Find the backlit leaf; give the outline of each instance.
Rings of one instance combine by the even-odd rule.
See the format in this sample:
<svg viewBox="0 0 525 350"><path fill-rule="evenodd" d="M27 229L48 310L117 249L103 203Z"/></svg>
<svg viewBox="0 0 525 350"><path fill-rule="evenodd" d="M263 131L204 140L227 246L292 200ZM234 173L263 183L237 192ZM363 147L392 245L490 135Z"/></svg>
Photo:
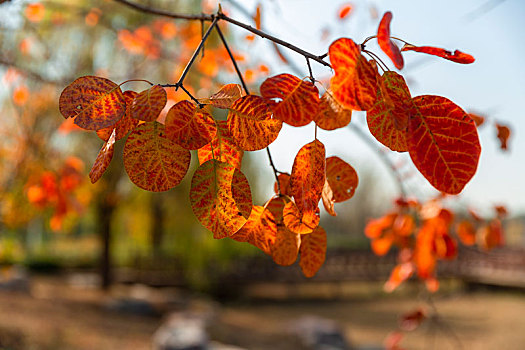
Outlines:
<svg viewBox="0 0 525 350"><path fill-rule="evenodd" d="M326 255L327 242L327 238L325 230L319 226L311 233L301 237L300 254L300 260L299 264L305 277L313 277L324 263Z"/></svg>
<svg viewBox="0 0 525 350"><path fill-rule="evenodd" d="M230 108L233 103L238 99L242 97L242 89L240 85L236 84L227 84L222 87L218 92L210 96L209 99L204 99L200 101L203 103L209 103L218 108L226 109Z"/></svg>
<svg viewBox="0 0 525 350"><path fill-rule="evenodd" d="M377 92L377 98L375 103L371 109L367 112L367 121L370 131L375 138L384 145L394 151L403 152L408 151L407 138L407 129L409 117L413 106L409 90L403 77L397 73L389 71L384 73L380 80L380 87Z"/></svg>
<svg viewBox="0 0 525 350"><path fill-rule="evenodd" d="M240 169L243 156L243 150L238 147L229 131L226 121L216 121L217 130L215 135L213 138L211 143L204 146L198 150L198 156L200 165L213 158L222 162L228 163L239 169Z"/></svg>
<svg viewBox="0 0 525 350"><path fill-rule="evenodd" d="M274 192L279 195L279 187L280 186L281 195L293 196L292 195L290 188L290 175L286 173L281 173L278 175L279 186L278 185L277 182L274 185Z"/></svg>
<svg viewBox="0 0 525 350"><path fill-rule="evenodd" d="M358 175L352 166L336 156L333 156L326 159L326 178L332 190L335 202L341 202L350 199L354 194L359 182Z"/></svg>
<svg viewBox="0 0 525 350"><path fill-rule="evenodd" d="M352 114L352 110L344 108L332 95L331 91L327 90L323 95L320 100L318 113L314 117L314 121L321 129L328 130L332 130L343 127L349 124L351 120Z"/></svg>
<svg viewBox="0 0 525 350"><path fill-rule="evenodd" d="M131 112L131 116L136 119L148 122L149 121L155 121L159 117L160 113L163 109L166 104L167 100L167 95L165 89L159 85L155 85L150 88L139 93L134 99L132 103Z"/></svg>
<svg viewBox="0 0 525 350"><path fill-rule="evenodd" d="M328 214L332 216L337 216L337 215L334 209L334 202L335 204L334 196L333 192L328 182L328 180L325 180L325 183L323 187L322 194L322 199L323 205Z"/></svg>
<svg viewBox="0 0 525 350"><path fill-rule="evenodd" d="M284 196L276 196L278 197L274 197L268 201L265 205L265 210L269 211L272 215L277 225L282 225L284 224L283 219L283 211L286 204L291 200Z"/></svg>
<svg viewBox="0 0 525 350"><path fill-rule="evenodd" d="M266 102L261 96L249 95L239 99L231 105L228 117L228 127L233 138L238 146L245 151L253 151L265 148L276 139L282 126L282 121L272 118L272 111Z"/></svg>
<svg viewBox="0 0 525 350"><path fill-rule="evenodd" d="M252 209L251 192L248 182L242 172L230 164L214 160L210 160L200 165L195 172L192 179L190 193L190 201L193 212L202 225L214 233L214 238L218 239L231 236L239 230L247 221L250 215Z"/></svg>
<svg viewBox="0 0 525 350"><path fill-rule="evenodd" d="M272 258L276 264L283 266L288 266L293 264L297 260L297 256L299 251L299 247L301 243L301 238L299 234L289 231L286 226L278 225L277 227L276 238L274 243L271 247L271 252Z"/></svg>
<svg viewBox="0 0 525 350"><path fill-rule="evenodd" d="M182 147L186 149L193 150L199 149L212 141L216 133L216 126L214 121L210 114L203 109L199 108L189 101L184 100L179 102L170 108L167 114L165 122L167 136Z"/></svg>
<svg viewBox="0 0 525 350"><path fill-rule="evenodd" d="M75 118L75 124L87 130L98 130L113 125L124 116L126 108L126 102L123 94L119 86L113 82L104 78L93 76L85 76L77 79L67 86L62 92L59 101L59 108L62 115L66 118Z"/></svg>
<svg viewBox="0 0 525 350"><path fill-rule="evenodd" d="M390 23L392 19L392 13L389 11L384 14L382 19L379 25L377 36L377 40L379 45L381 49L393 62L397 69L402 69L404 64L403 58L401 52L397 46L390 38Z"/></svg>
<svg viewBox="0 0 525 350"><path fill-rule="evenodd" d="M112 159L114 151L114 147L116 136L116 130L115 128L110 137L106 143L102 147L97 157L89 174L90 179L92 184L93 183L97 182L106 170L110 163Z"/></svg>
<svg viewBox="0 0 525 350"><path fill-rule="evenodd" d="M266 254L271 255L271 247L274 243L276 238L277 226L274 217L270 211L261 206L254 206L247 221L242 228L230 237L231 238L239 242L247 242L262 250Z"/></svg>
<svg viewBox="0 0 525 350"><path fill-rule="evenodd" d="M118 141L124 137L132 130L138 125L139 121L136 119L131 117L131 106L133 100L137 94L136 92L128 90L123 93L126 103L126 111L124 116L117 122L113 125L103 129L97 130L97 134L103 141L108 141L112 133L116 128L116 133L115 140Z"/></svg>
<svg viewBox="0 0 525 350"><path fill-rule="evenodd" d="M325 170L326 166L325 153L325 147L320 141L315 140L301 147L295 158L290 179L290 188L293 196L300 211L312 211L317 205L320 199L325 180Z"/></svg>
<svg viewBox="0 0 525 350"><path fill-rule="evenodd" d="M348 17L352 11L353 10L353 6L352 5L348 3L349 4L343 4L345 5L341 6L338 12L338 15L339 19L344 19Z"/></svg>
<svg viewBox="0 0 525 350"><path fill-rule="evenodd" d="M462 220L464 221L459 222L456 227L456 231L461 242L465 245L470 246L475 244L476 240L476 231L474 226L471 222L467 220Z"/></svg>
<svg viewBox="0 0 525 350"><path fill-rule="evenodd" d="M301 212L294 202L290 201L285 206L283 210L283 221L285 226L291 231L298 234L308 234L312 232L319 224L320 220L319 214L319 210L317 207Z"/></svg>
<svg viewBox="0 0 525 350"><path fill-rule="evenodd" d="M428 54L438 56L457 63L468 64L475 62L475 58L472 56L459 50L455 50L453 53L450 51L440 48L428 46L417 46L406 44L402 47L401 51L414 51Z"/></svg>
<svg viewBox="0 0 525 350"><path fill-rule="evenodd" d="M123 156L125 169L130 179L134 184L143 189L156 192L166 191L179 184L187 172L190 162L191 155L189 151L182 148L167 137L164 125L157 122L145 123L140 125L132 131L126 141Z"/></svg>
<svg viewBox="0 0 525 350"><path fill-rule="evenodd" d="M273 100L276 102L272 107L275 118L295 127L307 125L311 122L317 113L319 106L319 93L317 88L309 81L304 81L290 74L285 73L265 79L260 88L261 95L266 99Z"/></svg>
<svg viewBox="0 0 525 350"><path fill-rule="evenodd" d="M504 244L503 228L499 219L493 219L488 223L480 228L477 233L478 244L482 249L487 251L496 247L501 246Z"/></svg>
<svg viewBox="0 0 525 350"><path fill-rule="evenodd" d="M497 131L497 138L499 139L500 143L500 147L503 151L508 149L508 145L507 143L510 136L510 128L504 125L497 123L495 123L495 124Z"/></svg>
<svg viewBox="0 0 525 350"><path fill-rule="evenodd" d="M331 44L329 50L329 55L335 74L331 79L330 83L333 96L344 108L354 110L369 110L373 105L376 99L376 93L378 86L378 73L361 53L360 46L354 43L351 39L345 38L340 38Z"/></svg>
<svg viewBox="0 0 525 350"><path fill-rule="evenodd" d="M396 265L392 271L388 280L383 287L386 292L391 292L396 289L399 285L412 276L415 270L413 264L410 262L407 262Z"/></svg>
<svg viewBox="0 0 525 350"><path fill-rule="evenodd" d="M445 97L425 95L416 97L413 100L416 109L409 122L408 144L411 158L418 169L423 175L436 189L449 194L458 194L475 174L477 167L481 149L475 124L469 116L459 107Z"/></svg>

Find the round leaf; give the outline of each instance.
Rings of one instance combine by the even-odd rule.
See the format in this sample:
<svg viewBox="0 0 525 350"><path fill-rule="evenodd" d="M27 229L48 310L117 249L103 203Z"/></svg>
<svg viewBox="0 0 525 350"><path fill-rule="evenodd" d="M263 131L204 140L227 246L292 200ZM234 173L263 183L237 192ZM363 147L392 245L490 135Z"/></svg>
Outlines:
<svg viewBox="0 0 525 350"><path fill-rule="evenodd" d="M333 98L332 94L328 89L323 95L320 100L319 109L317 113L314 118L315 123L322 129L327 130L332 130L343 127L349 124L351 120L352 114L352 110L344 108L337 100Z"/></svg>
<svg viewBox="0 0 525 350"><path fill-rule="evenodd" d="M155 121L158 117L166 104L167 100L167 95L165 89L159 85L155 85L150 88L141 92L135 97L132 103L131 112L131 116L136 119L148 122L149 121Z"/></svg>
<svg viewBox="0 0 525 350"><path fill-rule="evenodd" d="M336 156L333 156L326 159L326 177L333 194L333 198L335 202L341 202L349 199L353 196L358 185L358 175L352 166Z"/></svg>
<svg viewBox="0 0 525 350"><path fill-rule="evenodd" d="M314 276L325 261L327 245L327 237L326 232L322 227L318 226L312 233L301 237L300 254L300 260L299 264L305 277L309 278Z"/></svg>
<svg viewBox="0 0 525 350"><path fill-rule="evenodd" d="M211 159L215 159L222 162L228 163L240 170L244 151L238 147L229 131L226 121L216 121L216 125L217 127L215 135L212 139L211 143L204 146L198 150L198 157L200 164L202 164Z"/></svg>

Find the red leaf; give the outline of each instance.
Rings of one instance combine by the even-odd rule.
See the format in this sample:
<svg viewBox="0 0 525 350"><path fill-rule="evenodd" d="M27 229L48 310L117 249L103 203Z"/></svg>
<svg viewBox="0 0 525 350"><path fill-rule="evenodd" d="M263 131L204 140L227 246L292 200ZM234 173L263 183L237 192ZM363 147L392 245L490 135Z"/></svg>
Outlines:
<svg viewBox="0 0 525 350"><path fill-rule="evenodd" d="M468 64L472 63L476 60L474 57L468 54L464 53L459 50L455 50L453 53L450 51L440 48L428 46L416 46L408 44L405 44L401 50L402 51L414 51L428 54L438 56L457 63Z"/></svg>
<svg viewBox="0 0 525 350"><path fill-rule="evenodd" d="M278 101L272 105L274 117L290 125L298 127L309 124L313 119L317 113L319 106L319 93L317 88L311 82L302 80L290 74L281 74L270 78L264 81L260 88L261 95L266 99L272 100L277 99Z"/></svg>
<svg viewBox="0 0 525 350"><path fill-rule="evenodd" d="M392 19L392 13L389 11L384 14L384 15L379 25L378 31L377 38L378 43L383 52L392 60L397 69L402 70L404 63L403 58L399 49L395 43L390 40L390 23Z"/></svg>
<svg viewBox="0 0 525 350"><path fill-rule="evenodd" d="M204 146L198 150L198 156L200 165L213 158L222 162L228 163L240 170L244 151L236 145L225 121L216 121L217 131L211 143ZM213 154L211 153L213 148Z"/></svg>
<svg viewBox="0 0 525 350"><path fill-rule="evenodd" d="M75 118L75 124L87 130L98 130L113 125L124 116L126 108L126 102L123 94L119 86L113 82L104 78L93 76L85 76L77 79L67 86L62 92L59 101L59 108L62 115L66 118Z"/></svg>
<svg viewBox="0 0 525 350"><path fill-rule="evenodd" d="M332 189L335 203L340 202L350 199L354 194L359 182L357 173L352 166L336 156L333 156L326 159L326 177L331 189Z"/></svg>
<svg viewBox="0 0 525 350"><path fill-rule="evenodd" d="M338 14L339 19L344 19L349 16L349 15L353 9L353 6L350 4L346 4L340 7Z"/></svg>
<svg viewBox="0 0 525 350"><path fill-rule="evenodd" d="M402 315L399 322L400 329L404 331L412 331L418 328L421 324L427 317L426 314L423 309L417 309L413 311Z"/></svg>
<svg viewBox="0 0 525 350"><path fill-rule="evenodd" d="M314 121L321 129L328 130L332 130L343 127L349 124L351 120L352 114L352 110L346 109L333 97L331 92L328 89L323 95L320 100L318 113L314 117Z"/></svg>
<svg viewBox="0 0 525 350"><path fill-rule="evenodd" d="M191 155L189 151L182 148L167 137L165 133L165 126L157 122L143 123L133 130L126 141L123 156L125 169L130 179L134 184L143 189L156 192L166 191L179 184L185 175L189 167Z"/></svg>
<svg viewBox="0 0 525 350"><path fill-rule="evenodd" d="M495 125L497 129L497 138L499 139L500 143L500 147L503 151L508 149L508 147L507 143L511 133L510 128L504 125L498 124L500 123L495 123Z"/></svg>
<svg viewBox="0 0 525 350"><path fill-rule="evenodd" d="M360 46L354 43L351 39L345 38L340 38L331 44L329 50L329 55L335 74L332 78L330 83L334 98L346 109L359 110L369 110L373 105L376 99L376 94L378 86L378 73L361 53Z"/></svg>
<svg viewBox="0 0 525 350"><path fill-rule="evenodd" d="M144 121L154 121L157 119L167 102L167 95L165 89L159 85L155 85L150 88L139 93L134 99L132 103L131 112L131 116L136 119Z"/></svg>
<svg viewBox="0 0 525 350"><path fill-rule="evenodd" d="M97 157L89 174L90 179L92 184L93 183L97 182L106 170L110 163L112 159L114 151L114 147L116 136L116 129L114 129L108 141L104 144L99 153Z"/></svg>
<svg viewBox="0 0 525 350"><path fill-rule="evenodd" d="M115 141L117 141L123 138L132 130L138 125L139 121L136 119L131 117L131 108L133 100L137 94L136 92L128 90L123 93L126 103L126 111L124 116L115 124L103 129L97 130L97 135L103 140L107 142L114 130L116 129Z"/></svg>
<svg viewBox="0 0 525 350"><path fill-rule="evenodd" d="M424 95L413 98L415 110L409 121L408 145L411 158L418 169L423 175L436 189L449 194L459 194L475 173L477 168L481 150L476 127L471 118L459 107L445 97Z"/></svg>

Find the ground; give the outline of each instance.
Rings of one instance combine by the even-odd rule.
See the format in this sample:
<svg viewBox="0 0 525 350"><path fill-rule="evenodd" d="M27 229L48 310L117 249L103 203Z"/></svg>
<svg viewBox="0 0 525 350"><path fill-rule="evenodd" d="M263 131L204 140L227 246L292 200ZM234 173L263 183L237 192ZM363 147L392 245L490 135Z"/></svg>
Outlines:
<svg viewBox="0 0 525 350"><path fill-rule="evenodd" d="M363 293L364 288L356 288L354 295L349 289L340 300L307 301L246 299L220 304L201 297L188 297L178 291L151 291L145 288L118 286L108 294L96 290L76 287L63 278L37 277L32 280L31 294L0 291L0 344L7 349L54 349L151 349L151 339L154 332L162 322L162 316L139 316L123 314L108 309L105 305L118 296L146 296L163 310L181 308L181 305L211 305L216 312L212 336L224 343L234 344L251 349L270 349L274 350L299 348L298 342L289 335L293 322L304 316L317 316L338 321L353 344L363 348L380 345L387 334L396 328L399 315L424 304L418 301L418 297L403 294L390 296ZM524 292L478 291L469 293L459 290L436 297L435 304L440 315L439 323L427 322L418 330L407 335L402 344L407 349L458 349L461 345L465 349L522 349L525 342L525 296ZM270 294L272 288L261 286L258 291L267 290Z"/></svg>

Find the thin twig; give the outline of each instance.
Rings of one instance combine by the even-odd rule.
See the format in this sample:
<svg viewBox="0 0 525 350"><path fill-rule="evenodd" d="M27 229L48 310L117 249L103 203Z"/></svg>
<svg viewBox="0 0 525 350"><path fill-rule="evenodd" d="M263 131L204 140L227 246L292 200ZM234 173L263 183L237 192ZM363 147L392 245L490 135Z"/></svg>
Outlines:
<svg viewBox="0 0 525 350"><path fill-rule="evenodd" d="M374 151L376 152L383 163L389 168L392 175L393 175L394 179L397 184L400 195L402 198L406 198L406 192L404 188L403 182L397 169L388 156L379 149L363 131L363 130L356 125L351 123L349 127L362 141Z"/></svg>
<svg viewBox="0 0 525 350"><path fill-rule="evenodd" d="M205 21L213 21L215 16L207 14L192 15L176 13L159 9L153 8L126 0L112 0L122 4L134 9L145 13L167 17L175 19L194 20Z"/></svg>
<svg viewBox="0 0 525 350"><path fill-rule="evenodd" d="M183 81L190 69L198 55L200 51L203 47L209 35L215 26L216 26L219 19L218 17L215 17L213 21L204 35L201 40L198 46L194 52L193 55L182 73L181 76L176 84L177 85L182 87Z"/></svg>
<svg viewBox="0 0 525 350"><path fill-rule="evenodd" d="M312 68L311 67L310 60L307 56L306 59L306 60L309 72L309 79L311 80L312 84L315 84L315 80L313 76Z"/></svg>
<svg viewBox="0 0 525 350"><path fill-rule="evenodd" d="M269 159L270 165L272 168L274 175L275 179L277 183L278 193L280 197L281 194L281 190L280 183L278 177L278 172L274 164L269 147L270 146L266 147L267 154Z"/></svg>
<svg viewBox="0 0 525 350"><path fill-rule="evenodd" d="M264 32L248 25L231 18L220 12L217 16L221 19L240 27L257 35L264 38L270 40L275 43L285 47L300 54L313 60L323 65L331 68L331 65L318 56L304 50L285 41Z"/></svg>
<svg viewBox="0 0 525 350"><path fill-rule="evenodd" d="M230 58L238 76L244 89L246 94L248 95L250 94L246 84L241 73L236 61L231 51L223 34L218 24L215 28L223 44L223 45L227 51Z"/></svg>
<svg viewBox="0 0 525 350"><path fill-rule="evenodd" d="M385 68L384 70L382 66L383 71L390 71L390 70L386 64L374 53L370 51L366 50L364 50L361 52L368 54L379 66L379 62L383 64Z"/></svg>

